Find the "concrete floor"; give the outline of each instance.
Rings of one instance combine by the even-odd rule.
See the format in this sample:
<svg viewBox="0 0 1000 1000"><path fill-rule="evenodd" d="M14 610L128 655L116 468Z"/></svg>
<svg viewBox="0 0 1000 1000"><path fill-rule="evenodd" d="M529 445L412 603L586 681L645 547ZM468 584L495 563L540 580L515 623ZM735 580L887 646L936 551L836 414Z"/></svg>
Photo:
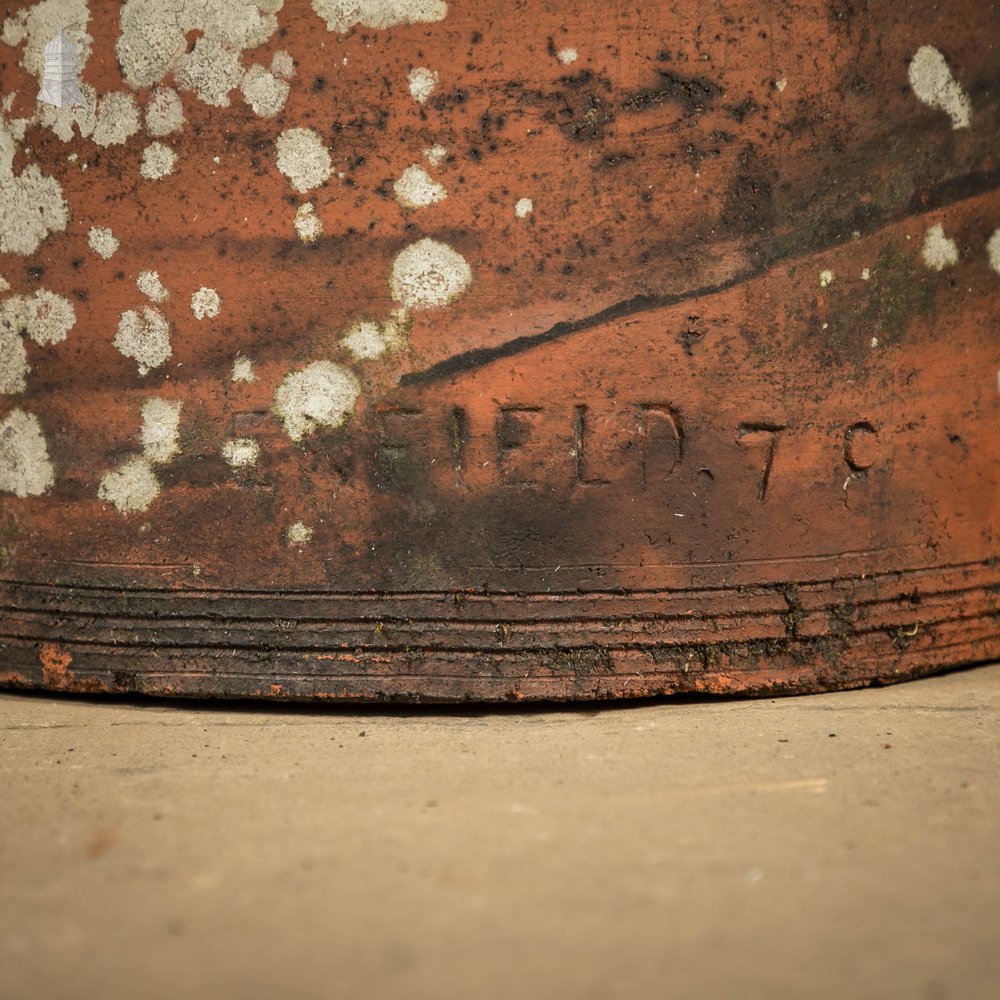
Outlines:
<svg viewBox="0 0 1000 1000"><path fill-rule="evenodd" d="M6 694L0 697L0 993L6 1000L57 998L459 998L751 997L991 999L1000 993L1000 665L884 689L764 702L695 702L552 709L370 711L105 701Z"/></svg>

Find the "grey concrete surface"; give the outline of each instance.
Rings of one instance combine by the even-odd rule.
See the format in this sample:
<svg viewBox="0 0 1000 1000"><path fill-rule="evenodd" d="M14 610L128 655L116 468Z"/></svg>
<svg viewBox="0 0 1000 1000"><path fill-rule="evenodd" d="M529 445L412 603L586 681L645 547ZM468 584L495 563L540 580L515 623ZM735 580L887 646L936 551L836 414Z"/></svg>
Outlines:
<svg viewBox="0 0 1000 1000"><path fill-rule="evenodd" d="M0 697L0 994L3 998L435 998L630 998L634 997L991 998L1000 995L1000 665L888 688L798 699L478 711L370 711L102 701L6 694Z"/></svg>

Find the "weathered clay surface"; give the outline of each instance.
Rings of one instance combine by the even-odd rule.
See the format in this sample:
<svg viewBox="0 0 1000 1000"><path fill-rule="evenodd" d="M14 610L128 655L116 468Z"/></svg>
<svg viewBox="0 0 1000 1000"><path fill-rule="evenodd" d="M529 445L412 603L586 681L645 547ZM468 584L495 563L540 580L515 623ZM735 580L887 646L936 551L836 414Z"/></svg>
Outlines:
<svg viewBox="0 0 1000 1000"><path fill-rule="evenodd" d="M596 0L504 6L471 0L258 3L49 0L2 6L0 160L0 680L11 686L207 695L426 699L597 698L679 691L800 692L891 680L1000 655L1000 390L999 16L988 4L915 2L904 16L883 4L828 2L603 3ZM80 53L78 106L39 104L46 42L62 28Z"/></svg>

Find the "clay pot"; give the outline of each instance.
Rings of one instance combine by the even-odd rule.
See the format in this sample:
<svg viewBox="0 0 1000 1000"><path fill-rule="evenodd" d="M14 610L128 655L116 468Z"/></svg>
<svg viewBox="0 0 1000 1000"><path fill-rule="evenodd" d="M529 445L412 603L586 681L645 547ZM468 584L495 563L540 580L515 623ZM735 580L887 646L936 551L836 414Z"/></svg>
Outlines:
<svg viewBox="0 0 1000 1000"><path fill-rule="evenodd" d="M634 697L671 692L809 692L893 680L999 656L1000 172L996 10L975 0L911 3L904 18L890 4L761 1L489 4L483 0L152 3L78 0L60 24L44 5L6 4L0 58L4 98L0 152L0 672L5 685L79 691L296 698L472 700Z"/></svg>

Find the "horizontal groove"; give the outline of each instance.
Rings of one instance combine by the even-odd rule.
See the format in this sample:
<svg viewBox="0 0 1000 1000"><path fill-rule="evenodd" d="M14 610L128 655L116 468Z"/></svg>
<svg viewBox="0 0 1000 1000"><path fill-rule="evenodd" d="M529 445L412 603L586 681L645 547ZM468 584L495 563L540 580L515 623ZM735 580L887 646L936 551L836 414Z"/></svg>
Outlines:
<svg viewBox="0 0 1000 1000"><path fill-rule="evenodd" d="M137 626L148 628L261 629L274 633L278 621L284 629L307 628L370 629L374 624L397 630L438 628L468 631L504 624L520 632L547 628L602 629L618 628L623 615L632 626L686 623L722 627L726 622L764 620L770 617L782 619L792 612L808 617L830 613L843 606L846 595L839 591L824 592L819 585L798 586L777 587L773 593L753 595L739 594L743 604L734 608L679 608L656 610L630 608L616 612L514 617L495 615L480 617L456 612L454 616L404 615L374 608L369 614L341 617L295 614L293 609L276 609L273 614L242 615L231 608L222 609L218 615L169 613L123 613L116 609L81 609L58 606L34 607L8 603L0 604L0 611L7 616L43 620L57 618L65 625L67 618L80 622L80 627L97 625L106 629L134 630ZM955 602L969 595L976 595L980 602L1000 601L1000 573L996 583L970 582L958 587L921 590L910 581L894 596L859 595L850 599L852 613L870 613L879 608L889 608L909 600L906 590L917 589L920 601L912 606L912 616L918 618L943 601ZM776 598L770 607L746 607L752 596ZM697 605L700 592L690 592L669 602ZM618 601L633 602L632 596L618 595ZM789 603L788 597L794 593L795 603ZM276 600L288 601L284 594Z"/></svg>
<svg viewBox="0 0 1000 1000"><path fill-rule="evenodd" d="M553 616L532 615L524 619L503 619L495 615L487 617L440 617L378 613L348 617L264 615L222 613L218 615L126 614L101 611L0 604L0 614L47 615L70 615L110 624L136 622L184 627L258 624L266 626L277 621L290 621L296 626L324 626L363 627L379 624L396 627L438 625L457 628L495 625L499 622L524 627L566 624L576 626L605 624L620 617L614 613ZM793 609L808 615L822 614L841 606L843 602L808 605L801 599L810 595L799 589L797 593L800 603L789 605L781 592L772 607L754 609L745 607L732 611L627 611L629 621L635 623L653 623L673 621L703 621L737 617L752 618L786 614ZM913 605L914 613L938 599L957 599L968 594L981 593L985 599L989 593L989 585L972 584L957 589L920 590L920 602ZM851 600L851 609L866 610L907 601L908 595L900 594L892 597L858 597ZM686 599L689 603L698 600L692 595ZM628 601L630 597L622 596L619 600ZM1000 588L995 596L1000 600Z"/></svg>
<svg viewBox="0 0 1000 1000"><path fill-rule="evenodd" d="M527 601L551 602L579 599L610 599L728 593L747 591L773 592L793 586L793 582L666 588L632 588L619 585L590 590L573 589L561 591L528 592L512 591L469 592L463 589L390 591L260 590L149 588L116 587L104 584L44 582L16 579L0 579L0 590L15 588L59 593L78 591L103 595L136 598L170 597L203 600L325 599L329 600L416 601L433 600L450 601L459 596L464 602ZM801 589L850 582L870 583L921 574L960 572L977 569L993 569L1000 580L1000 566L991 565L991 559L933 566L916 566L869 574L863 578L836 576L797 584ZM862 552L823 556L830 559L877 553ZM701 568L701 564L676 564L676 569ZM730 564L735 568L755 563L749 560Z"/></svg>
<svg viewBox="0 0 1000 1000"><path fill-rule="evenodd" d="M197 655L198 651L255 654L262 657L287 656L348 656L356 654L370 656L430 653L457 653L487 655L564 655L585 652L598 648L603 651L616 652L723 645L739 646L762 642L782 642L801 647L816 645L826 640L850 639L883 634L914 623L911 617L894 624L882 624L868 628L852 626L847 632L801 636L789 635L784 629L772 635L737 639L679 637L675 642L659 637L657 641L641 642L584 642L577 645L545 646L489 647L427 642L375 646L352 643L336 646L329 643L323 646L275 646L234 642L171 643L127 640L117 643L105 640L73 637L48 632L43 636L0 632L0 643L34 644L40 642L53 643L70 649L77 648L101 649L118 656L142 652ZM989 621L996 623L996 611L985 610L977 614L952 616L918 623L923 632L956 624ZM996 631L1000 637L1000 624Z"/></svg>
<svg viewBox="0 0 1000 1000"><path fill-rule="evenodd" d="M745 597L781 596L790 591L805 595L824 589L843 587L848 583L871 589L891 580L908 589L912 579L973 572L983 573L1000 584L1000 568L989 561L895 570L867 575L863 578L840 576L800 583L788 582L710 587L639 589L621 587L598 591L471 593L462 590L444 591L361 592L245 591L201 591L170 589L157 590L79 586L20 581L0 580L0 594L24 592L56 595L51 601L57 601L61 595L78 591L108 600L161 601L166 604L177 601L207 602L246 601L297 602L323 600L331 603L386 602L415 603L428 601L466 605L505 603L565 604L590 601L641 600L695 600L700 597L736 594Z"/></svg>

